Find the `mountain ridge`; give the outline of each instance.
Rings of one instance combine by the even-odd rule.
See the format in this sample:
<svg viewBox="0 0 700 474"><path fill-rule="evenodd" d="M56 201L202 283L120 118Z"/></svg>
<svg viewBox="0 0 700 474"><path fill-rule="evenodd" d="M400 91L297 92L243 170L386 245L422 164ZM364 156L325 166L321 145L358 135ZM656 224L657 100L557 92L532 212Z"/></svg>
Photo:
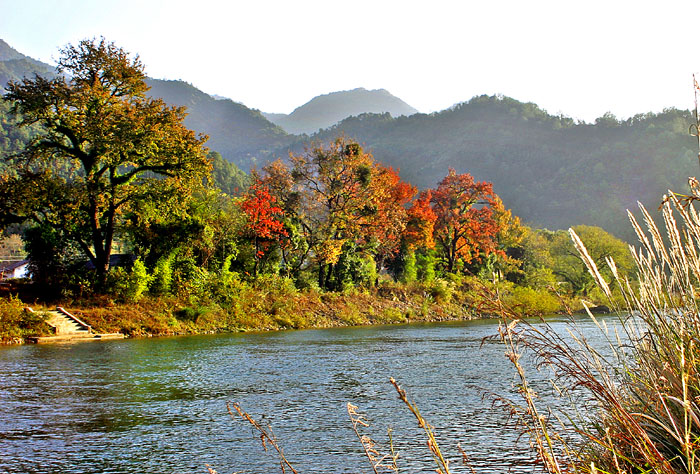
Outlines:
<svg viewBox="0 0 700 474"><path fill-rule="evenodd" d="M365 113L380 113L389 112L394 118L404 115L409 116L418 112L417 110L385 89L378 89L370 90L360 87L350 90L333 92L316 96L287 115L283 114L263 113L265 117L291 134L311 134L332 126L346 118Z"/></svg>
<svg viewBox="0 0 700 474"><path fill-rule="evenodd" d="M636 241L627 222L626 209L634 209L638 200L654 210L668 189L684 190L686 177L697 174L697 146L687 127L695 120L689 111L667 109L660 113L640 114L622 121L607 113L592 123L576 121L568 117L551 115L536 105L501 96L477 96L440 112L395 116L390 113L358 113L312 135L292 136L265 118L263 113L231 100L212 97L186 82L149 79L150 96L163 98L168 104L188 106L187 127L210 136L207 146L244 170L261 166L278 157L286 157L290 151L300 153L309 140L328 141L341 134L356 140L372 152L377 161L399 170L403 179L423 189L434 187L450 168L474 175L476 179L491 181L507 207L533 226L559 229L578 224L597 225L631 242ZM0 72L16 65L15 76L24 66L26 74L34 74L36 64L12 49L8 54L4 41L0 48L10 59L0 62Z"/></svg>

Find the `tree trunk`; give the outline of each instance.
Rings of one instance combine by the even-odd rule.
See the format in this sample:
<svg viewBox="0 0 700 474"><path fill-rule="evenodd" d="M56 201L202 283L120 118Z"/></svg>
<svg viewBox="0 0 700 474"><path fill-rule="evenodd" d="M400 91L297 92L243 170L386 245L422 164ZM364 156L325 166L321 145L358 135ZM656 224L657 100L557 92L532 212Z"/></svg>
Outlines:
<svg viewBox="0 0 700 474"><path fill-rule="evenodd" d="M320 289L323 289L325 280L324 275L324 264L321 262L319 262L319 271L318 284Z"/></svg>

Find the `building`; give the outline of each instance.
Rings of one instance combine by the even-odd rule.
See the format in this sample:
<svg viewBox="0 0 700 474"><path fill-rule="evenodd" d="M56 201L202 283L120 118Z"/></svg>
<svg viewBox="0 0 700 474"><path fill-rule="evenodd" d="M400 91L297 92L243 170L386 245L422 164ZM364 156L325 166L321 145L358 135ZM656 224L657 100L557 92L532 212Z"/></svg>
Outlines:
<svg viewBox="0 0 700 474"><path fill-rule="evenodd" d="M6 280L20 278L26 278L30 277L28 266L29 262L28 260L20 260L20 261L0 263L0 280Z"/></svg>

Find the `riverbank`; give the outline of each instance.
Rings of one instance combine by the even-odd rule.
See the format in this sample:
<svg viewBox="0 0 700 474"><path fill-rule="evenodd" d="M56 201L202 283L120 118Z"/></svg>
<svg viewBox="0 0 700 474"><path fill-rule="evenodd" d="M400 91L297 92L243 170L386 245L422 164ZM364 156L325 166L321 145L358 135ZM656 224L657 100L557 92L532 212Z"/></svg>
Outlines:
<svg viewBox="0 0 700 474"><path fill-rule="evenodd" d="M407 284L385 281L373 288L355 288L341 292L324 292L314 289L298 290L283 279L263 280L241 286L235 294L213 295L208 298L185 296L144 296L136 302L124 302L105 295L59 302L67 309L91 326L95 332L124 334L128 337L143 337L249 331L316 328L416 322L432 322L493 317L489 309L493 307L491 292L496 286L473 278L448 279L438 279L428 283L416 282ZM54 308L57 302L34 304L35 314L28 314L22 309L31 302L13 297L1 299L0 307L0 337L3 343L21 343L28 336L45 336L51 334L51 328L43 322L40 312ZM503 301L525 317L560 311L573 301L563 301L551 294L502 282L498 288Z"/></svg>

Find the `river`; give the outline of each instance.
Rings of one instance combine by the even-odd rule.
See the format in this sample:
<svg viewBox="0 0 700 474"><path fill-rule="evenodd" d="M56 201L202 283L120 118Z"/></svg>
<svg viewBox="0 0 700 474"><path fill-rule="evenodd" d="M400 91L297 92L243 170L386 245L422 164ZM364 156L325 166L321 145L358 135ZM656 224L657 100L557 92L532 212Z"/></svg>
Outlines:
<svg viewBox="0 0 700 474"><path fill-rule="evenodd" d="M468 454L476 472L533 472L527 441L506 425L505 411L492 407L492 393L514 398L515 373L499 342L482 342L497 332L496 320L464 322L144 339L69 344L7 347L0 350L0 473L207 473L206 463L221 473L280 473L275 457L264 453L252 428L241 420L229 418L225 402L234 400L255 417L271 425L289 460L300 473L350 473L371 472L348 418L345 404L350 401L367 414L372 426L364 431L386 446L386 429L391 426L401 472L435 472L424 438L410 412L402 405L388 379L396 378L436 430L438 441L457 472L470 472L459 466L458 442ZM588 333L597 331L588 319L580 319ZM552 324L564 330L564 321L555 319Z"/></svg>

